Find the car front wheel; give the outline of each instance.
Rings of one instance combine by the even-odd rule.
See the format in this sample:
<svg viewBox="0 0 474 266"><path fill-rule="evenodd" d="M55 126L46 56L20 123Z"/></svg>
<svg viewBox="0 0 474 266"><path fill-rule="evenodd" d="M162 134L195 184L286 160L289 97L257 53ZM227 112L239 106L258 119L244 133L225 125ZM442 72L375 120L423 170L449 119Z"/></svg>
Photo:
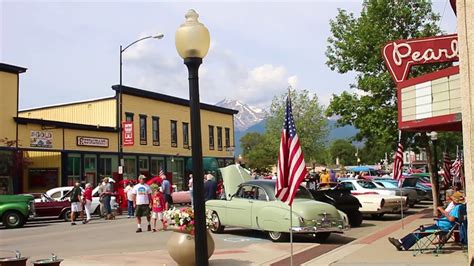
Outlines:
<svg viewBox="0 0 474 266"><path fill-rule="evenodd" d="M289 237L289 234L287 233L279 232L269 231L268 234L269 238L274 242L281 242L288 241Z"/></svg>
<svg viewBox="0 0 474 266"><path fill-rule="evenodd" d="M71 210L69 209L63 212L63 214L62 219L63 217L64 221L69 222L71 219L70 220L71 216Z"/></svg>
<svg viewBox="0 0 474 266"><path fill-rule="evenodd" d="M25 217L20 213L16 211L7 211L3 217L3 224L8 228L18 228L23 226L26 221Z"/></svg>
<svg viewBox="0 0 474 266"><path fill-rule="evenodd" d="M212 223L211 228L210 228L213 233L222 233L224 230L225 226L222 225L219 218L218 214L215 212L213 212L212 215Z"/></svg>

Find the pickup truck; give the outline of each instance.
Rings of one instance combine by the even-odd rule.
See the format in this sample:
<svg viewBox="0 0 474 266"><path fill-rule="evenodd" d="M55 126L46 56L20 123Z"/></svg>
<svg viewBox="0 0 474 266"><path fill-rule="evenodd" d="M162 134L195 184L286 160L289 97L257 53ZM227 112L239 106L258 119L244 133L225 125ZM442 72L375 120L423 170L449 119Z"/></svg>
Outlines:
<svg viewBox="0 0 474 266"><path fill-rule="evenodd" d="M361 204L357 198L352 195L350 190L337 188L333 188L337 183L329 183L325 184L319 184L318 188L317 190L309 189L315 200L323 202L330 204L334 206L339 210L347 214L351 227L358 227L362 224L363 218L362 214L359 210ZM332 189L329 189L329 187L333 187Z"/></svg>
<svg viewBox="0 0 474 266"><path fill-rule="evenodd" d="M34 203L34 197L31 195L24 194L22 195L0 195L0 217L3 224L5 226L8 228L17 228L22 227L26 223L29 218L34 218L35 214L36 215Z"/></svg>

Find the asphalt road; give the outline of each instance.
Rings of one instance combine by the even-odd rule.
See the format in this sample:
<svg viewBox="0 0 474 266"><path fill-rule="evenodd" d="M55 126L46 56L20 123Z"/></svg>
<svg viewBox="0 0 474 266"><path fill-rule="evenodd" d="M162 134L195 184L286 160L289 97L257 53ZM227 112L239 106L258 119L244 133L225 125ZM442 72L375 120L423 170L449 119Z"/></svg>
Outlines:
<svg viewBox="0 0 474 266"><path fill-rule="evenodd" d="M40 220L29 222L22 228L16 229L6 229L0 225L0 257L12 256L15 250L19 250L24 256L28 256L32 259L49 258L53 252L60 257L65 258L73 256L108 254L112 253L166 250L166 242L171 232L158 232L154 233L145 231L141 233L135 233L136 227L136 219L123 216L118 216L116 220L111 221L95 218L88 224L79 223L73 227L69 223L57 220ZM236 249L251 245L271 242L263 232L234 228L226 229L223 234L212 234L217 248L226 249ZM361 227L353 228L341 235L334 234L327 240L327 244L345 244L390 225L395 221L399 219L400 215L387 215L379 219L372 219L365 217ZM314 239L308 236L295 236L294 242L301 243L315 243ZM406 215L413 214L431 205L425 204L409 210ZM145 221L141 227L146 228Z"/></svg>

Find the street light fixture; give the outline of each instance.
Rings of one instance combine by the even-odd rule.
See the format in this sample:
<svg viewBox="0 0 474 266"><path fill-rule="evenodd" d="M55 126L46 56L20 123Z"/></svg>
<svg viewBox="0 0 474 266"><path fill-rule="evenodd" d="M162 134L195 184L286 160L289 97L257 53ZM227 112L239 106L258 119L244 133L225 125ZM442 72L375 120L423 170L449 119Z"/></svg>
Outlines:
<svg viewBox="0 0 474 266"><path fill-rule="evenodd" d="M186 20L178 29L175 36L175 42L176 48L180 56L184 59L184 63L188 69L189 90L190 100L190 117L191 123L193 175L195 176L193 186L193 196L195 223L195 265L208 266L208 252L206 232L206 225L204 193L204 183L203 178L198 178L203 176L203 165L200 109L199 90L198 69L207 53L210 45L210 37L208 29L197 20L199 16L194 9L190 9L185 16Z"/></svg>
<svg viewBox="0 0 474 266"><path fill-rule="evenodd" d="M137 43L147 39L161 39L165 36L163 35L165 34L159 33L158 34L145 37L139 39L131 43L124 48L123 49L121 44L120 47L120 71L119 86L120 84L119 91L119 111L117 115L118 116L119 126L118 124L119 130L119 138L118 136L119 144L119 164L122 168L123 166L123 162L122 157L123 157L122 128L122 71L123 67L122 54L130 47ZM122 169L122 174L123 172L123 167Z"/></svg>

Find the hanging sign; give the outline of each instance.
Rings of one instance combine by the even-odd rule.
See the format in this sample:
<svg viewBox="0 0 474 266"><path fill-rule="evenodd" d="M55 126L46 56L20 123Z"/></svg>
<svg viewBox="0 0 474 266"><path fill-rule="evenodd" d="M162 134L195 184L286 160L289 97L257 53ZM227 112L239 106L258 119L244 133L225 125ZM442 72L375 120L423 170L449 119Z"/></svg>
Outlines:
<svg viewBox="0 0 474 266"><path fill-rule="evenodd" d="M415 39L399 40L391 42L385 45L382 50L383 57L388 69L391 74L393 79L397 84L406 80L408 76L411 66L416 65L458 61L458 37L456 33L451 35L439 36Z"/></svg>
<svg viewBox="0 0 474 266"><path fill-rule="evenodd" d="M122 122L122 138L123 146L133 146L134 144L134 136L133 121L126 121Z"/></svg>
<svg viewBox="0 0 474 266"><path fill-rule="evenodd" d="M51 131L30 131L30 147L47 148L52 148L53 134Z"/></svg>

